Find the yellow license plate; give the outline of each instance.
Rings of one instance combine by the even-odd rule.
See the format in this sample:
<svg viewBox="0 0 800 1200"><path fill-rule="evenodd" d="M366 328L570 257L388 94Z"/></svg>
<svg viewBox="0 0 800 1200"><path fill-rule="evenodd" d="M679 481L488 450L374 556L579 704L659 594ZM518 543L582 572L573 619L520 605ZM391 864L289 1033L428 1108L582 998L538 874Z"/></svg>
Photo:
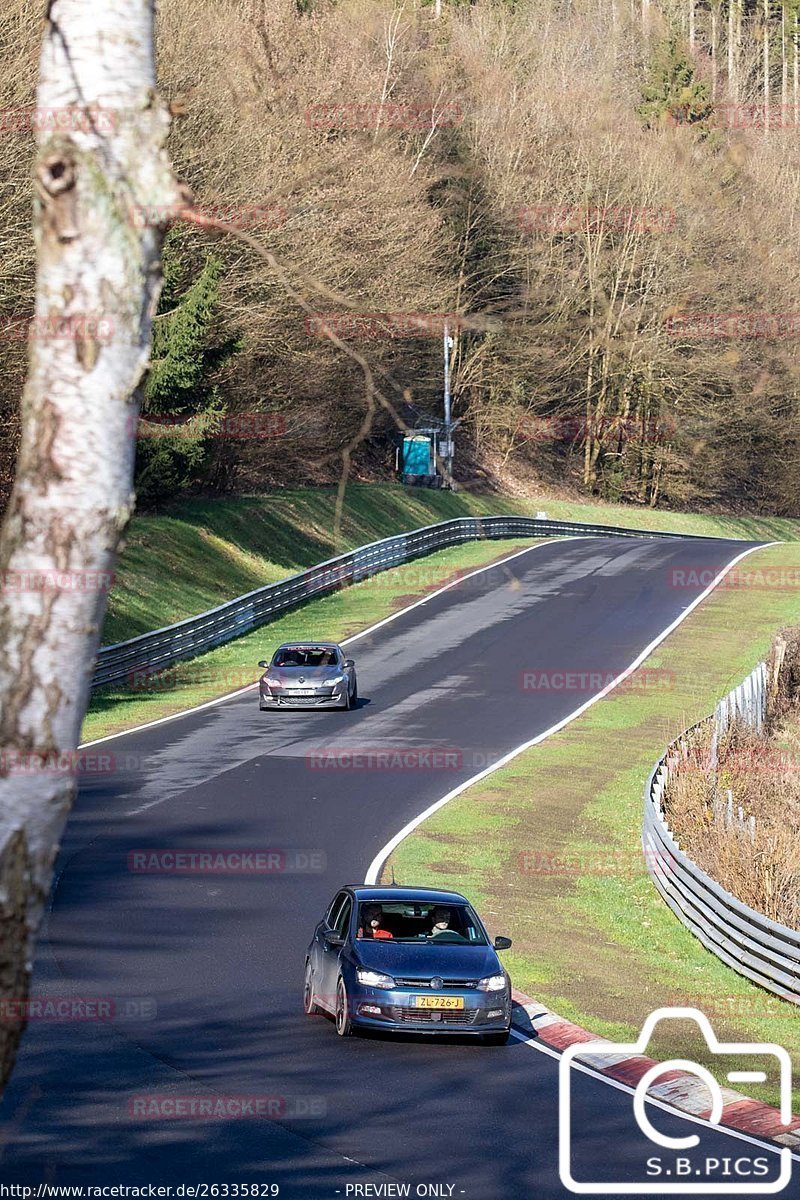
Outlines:
<svg viewBox="0 0 800 1200"><path fill-rule="evenodd" d="M413 998L415 1007L430 1009L443 1009L452 1010L464 1008L464 997L436 995L418 995Z"/></svg>

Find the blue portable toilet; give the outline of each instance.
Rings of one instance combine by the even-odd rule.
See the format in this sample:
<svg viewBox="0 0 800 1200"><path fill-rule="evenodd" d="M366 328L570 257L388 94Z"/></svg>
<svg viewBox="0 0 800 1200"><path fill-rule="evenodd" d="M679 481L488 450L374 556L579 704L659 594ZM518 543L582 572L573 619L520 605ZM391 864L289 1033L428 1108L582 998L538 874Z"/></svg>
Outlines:
<svg viewBox="0 0 800 1200"><path fill-rule="evenodd" d="M426 479L435 473L432 460L432 445L430 436L420 435L412 435L404 438L403 445L403 463L402 470L405 482L414 482L421 477ZM409 475L416 478L408 479Z"/></svg>

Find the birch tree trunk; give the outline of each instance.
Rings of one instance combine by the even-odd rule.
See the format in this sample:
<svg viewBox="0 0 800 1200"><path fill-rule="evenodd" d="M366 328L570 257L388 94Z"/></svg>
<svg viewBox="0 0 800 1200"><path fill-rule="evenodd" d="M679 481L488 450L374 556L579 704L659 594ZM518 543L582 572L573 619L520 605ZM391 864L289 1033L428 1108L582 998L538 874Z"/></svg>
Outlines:
<svg viewBox="0 0 800 1200"><path fill-rule="evenodd" d="M788 103L788 64L786 30L786 6L784 1L781 6L781 115L779 124L782 128L785 122Z"/></svg>
<svg viewBox="0 0 800 1200"><path fill-rule="evenodd" d="M163 229L135 218L143 205L162 214L183 202L164 149L170 119L156 98L152 4L145 0L50 0L45 20L37 108L57 111L57 120L37 122L35 230L38 257L35 314L31 330L28 377L22 400L22 440L15 485L0 537L0 857L0 988L19 994L29 968L35 934L50 885L53 864L74 791L77 746L118 545L133 506L132 475L139 394L150 351L151 323L161 285L159 261ZM21 1025L0 1024L0 1089L10 1069ZM24 937L15 937L13 914L21 880L26 894Z"/></svg>
<svg viewBox="0 0 800 1200"><path fill-rule="evenodd" d="M727 83L729 93L733 100L737 99L735 44L734 19L734 0L728 0L727 45L727 70L728 78Z"/></svg>
<svg viewBox="0 0 800 1200"><path fill-rule="evenodd" d="M799 35L800 37L800 30L798 26L800 18L800 12L796 6L794 12L793 77L793 122L796 127L800 116L800 64L799 60L800 48Z"/></svg>
<svg viewBox="0 0 800 1200"><path fill-rule="evenodd" d="M763 7L764 18L763 39L763 85L764 107L764 118L765 130L768 131L770 126L770 66L769 43L769 0L764 0Z"/></svg>

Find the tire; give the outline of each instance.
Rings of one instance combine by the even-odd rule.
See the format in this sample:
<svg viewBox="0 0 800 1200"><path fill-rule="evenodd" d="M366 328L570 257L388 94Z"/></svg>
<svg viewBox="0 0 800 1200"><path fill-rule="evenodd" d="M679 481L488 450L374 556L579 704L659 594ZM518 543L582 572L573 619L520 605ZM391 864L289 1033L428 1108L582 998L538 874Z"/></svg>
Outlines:
<svg viewBox="0 0 800 1200"><path fill-rule="evenodd" d="M341 1037L348 1037L352 1035L353 1031L353 1025L349 1013L349 1004L343 979L340 977L337 984L336 999L336 1007L335 1022L337 1034Z"/></svg>
<svg viewBox="0 0 800 1200"><path fill-rule="evenodd" d="M354 679L354 682L351 707L356 709L358 702L358 690L357 679Z"/></svg>
<svg viewBox="0 0 800 1200"><path fill-rule="evenodd" d="M511 1032L507 1030L496 1033L491 1033L482 1035L482 1042L487 1045L493 1045L498 1046L507 1044Z"/></svg>
<svg viewBox="0 0 800 1200"><path fill-rule="evenodd" d="M310 960L306 965L304 980L303 999L303 1008L306 1015L310 1016L319 1015L321 1011L314 998L312 970Z"/></svg>

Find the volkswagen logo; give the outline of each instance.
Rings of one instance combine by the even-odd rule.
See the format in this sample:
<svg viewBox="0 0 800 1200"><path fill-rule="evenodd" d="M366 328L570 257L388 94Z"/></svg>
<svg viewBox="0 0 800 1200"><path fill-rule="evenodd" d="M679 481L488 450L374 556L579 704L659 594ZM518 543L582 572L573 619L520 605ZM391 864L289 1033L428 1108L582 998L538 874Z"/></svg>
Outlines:
<svg viewBox="0 0 800 1200"><path fill-rule="evenodd" d="M431 988L435 989L439 989L443 987L443 979L440 977L433 977L430 982Z"/></svg>

